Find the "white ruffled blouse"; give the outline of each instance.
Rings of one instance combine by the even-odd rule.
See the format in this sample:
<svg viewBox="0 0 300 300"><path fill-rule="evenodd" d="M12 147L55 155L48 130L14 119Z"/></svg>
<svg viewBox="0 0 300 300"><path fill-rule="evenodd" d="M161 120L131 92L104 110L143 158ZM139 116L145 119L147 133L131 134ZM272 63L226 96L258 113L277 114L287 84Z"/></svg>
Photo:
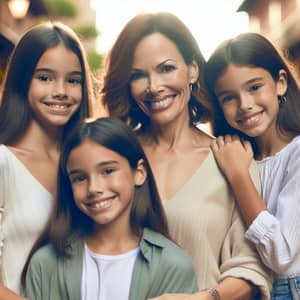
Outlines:
<svg viewBox="0 0 300 300"><path fill-rule="evenodd" d="M260 213L250 226L246 233L246 237L256 244L258 250L264 262L276 273L278 277L300 275L300 136L297 136L284 148L274 156L266 158L257 162L259 167L262 184L262 196L267 206L268 210Z"/></svg>

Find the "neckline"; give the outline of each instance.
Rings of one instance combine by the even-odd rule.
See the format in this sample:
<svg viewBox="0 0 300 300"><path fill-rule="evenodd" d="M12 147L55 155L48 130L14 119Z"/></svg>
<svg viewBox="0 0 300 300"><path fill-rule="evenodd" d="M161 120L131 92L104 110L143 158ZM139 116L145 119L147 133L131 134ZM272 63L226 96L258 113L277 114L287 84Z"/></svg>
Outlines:
<svg viewBox="0 0 300 300"><path fill-rule="evenodd" d="M9 149L6 145L2 144L3 147L6 151L19 165L32 179L32 180L36 182L36 184L40 186L40 188L44 190L52 199L53 197L53 196L43 184L34 176L33 175L20 159L14 154L14 152Z"/></svg>
<svg viewBox="0 0 300 300"><path fill-rule="evenodd" d="M205 165L209 160L210 157L214 155L210 149L205 158L200 164L196 170L190 178L182 185L180 189L175 192L175 194L168 199L164 201L163 202L164 207L166 205L170 202L177 197L178 194L185 190L187 186L191 184L191 182L193 182L195 177L197 177L198 173L202 170Z"/></svg>
<svg viewBox="0 0 300 300"><path fill-rule="evenodd" d="M271 156L268 156L260 160L255 160L255 162L259 164L276 158L277 157L283 155L281 154L287 151L287 149L288 149L294 144L297 139L300 139L300 135L296 135L293 139L280 150L278 152Z"/></svg>

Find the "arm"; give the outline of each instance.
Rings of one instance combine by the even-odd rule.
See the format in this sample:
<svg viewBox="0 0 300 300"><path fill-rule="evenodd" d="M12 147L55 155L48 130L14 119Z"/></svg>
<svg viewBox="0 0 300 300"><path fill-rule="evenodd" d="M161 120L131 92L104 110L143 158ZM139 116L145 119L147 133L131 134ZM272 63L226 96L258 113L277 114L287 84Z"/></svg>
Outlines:
<svg viewBox="0 0 300 300"><path fill-rule="evenodd" d="M220 296L220 300L248 300L252 299L255 292L255 290L253 290L253 286L246 281L241 279L228 277L218 284L215 288ZM150 299L148 300L218 300L215 298L206 290L192 294L165 294L159 297Z"/></svg>
<svg viewBox="0 0 300 300"><path fill-rule="evenodd" d="M16 294L2 285L1 283L0 285L0 300L24 300L27 298L24 298Z"/></svg>
<svg viewBox="0 0 300 300"><path fill-rule="evenodd" d="M299 187L300 169L300 149L299 142L294 142L293 147L288 157L283 158L287 161L281 161L280 169L284 168L284 177L279 179L280 188L277 194L271 196L274 208L272 213L268 212L266 207L263 201L252 187L254 186L249 173L246 169L247 163L245 157L251 152L249 144L242 145L237 138L230 139L226 136L222 141L221 137L211 145L220 166L231 185L246 223L249 227L246 233L246 237L255 244L258 251L264 263L274 271L281 274L286 272L297 259L300 252L300 237L299 233L300 221L300 208L299 203L300 191ZM234 162L234 156L239 157L238 162ZM240 163L240 169L235 165ZM233 166L230 171L229 164Z"/></svg>
<svg viewBox="0 0 300 300"><path fill-rule="evenodd" d="M221 136L212 141L211 147L220 168L226 177L233 191L236 201L237 201L247 227L253 222L253 221L262 211L267 210L266 206L260 196L253 182L249 171L249 167L252 160L253 155L250 143L245 141L243 144L240 140L239 137L226 135L225 138Z"/></svg>

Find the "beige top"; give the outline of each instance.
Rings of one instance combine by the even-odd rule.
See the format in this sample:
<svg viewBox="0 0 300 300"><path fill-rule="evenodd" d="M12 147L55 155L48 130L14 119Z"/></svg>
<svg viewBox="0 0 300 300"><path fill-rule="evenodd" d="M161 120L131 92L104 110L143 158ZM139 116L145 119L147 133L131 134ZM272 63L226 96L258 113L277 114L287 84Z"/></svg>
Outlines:
<svg viewBox="0 0 300 300"><path fill-rule="evenodd" d="M250 243L245 240L244 235L245 230L232 195L224 178L219 171L211 151L193 176L175 196L164 204L170 229L171 237L192 256L198 279L198 284L201 290L216 286L218 282L226 277L236 277L246 279L260 287L264 295L263 299L270 299L269 293L271 286L271 273L260 261L258 255ZM251 167L251 172L256 182L259 182L259 175L254 163Z"/></svg>

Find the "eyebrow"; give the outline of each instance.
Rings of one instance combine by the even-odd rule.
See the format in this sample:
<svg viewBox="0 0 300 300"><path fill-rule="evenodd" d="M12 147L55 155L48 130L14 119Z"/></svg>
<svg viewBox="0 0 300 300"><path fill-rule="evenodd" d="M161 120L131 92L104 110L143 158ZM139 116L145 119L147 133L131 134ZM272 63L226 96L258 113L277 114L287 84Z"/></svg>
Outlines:
<svg viewBox="0 0 300 300"><path fill-rule="evenodd" d="M243 87L244 85L248 85L250 84L258 81L263 80L263 77L256 77L252 78L248 80L244 83L243 82ZM219 97L223 95L232 92L229 90L223 90L225 91L221 91L221 92L216 94L217 97Z"/></svg>
<svg viewBox="0 0 300 300"><path fill-rule="evenodd" d="M169 58L161 62L156 66L159 67L160 67L165 64L169 61L175 61L173 59ZM132 67L134 68L131 68L131 72L136 71L141 71L141 69L136 68Z"/></svg>
<svg viewBox="0 0 300 300"><path fill-rule="evenodd" d="M35 69L34 73L42 72L55 73L56 73L56 71L52 69L48 68L38 68L36 69ZM68 72L68 74L77 75L78 75L82 76L82 72L80 71L70 71L72 72Z"/></svg>
<svg viewBox="0 0 300 300"><path fill-rule="evenodd" d="M104 167L108 165L117 165L118 163L117 161L113 160L109 161L101 162L97 164L96 165L97 168L102 167ZM79 169L74 169L68 172L68 174L69 176L77 173L81 173L83 171Z"/></svg>

